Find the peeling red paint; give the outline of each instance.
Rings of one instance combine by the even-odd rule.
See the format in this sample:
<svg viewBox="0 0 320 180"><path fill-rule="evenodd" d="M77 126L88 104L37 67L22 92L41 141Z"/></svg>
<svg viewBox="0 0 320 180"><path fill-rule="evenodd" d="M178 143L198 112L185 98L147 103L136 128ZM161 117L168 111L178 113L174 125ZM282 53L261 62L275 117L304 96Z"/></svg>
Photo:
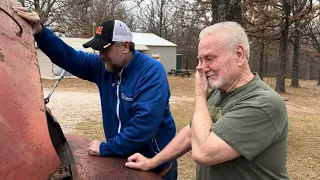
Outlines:
<svg viewBox="0 0 320 180"><path fill-rule="evenodd" d="M0 146L0 179L10 180L23 179L47 179L60 168L60 161L52 144L49 134L47 122L44 109L44 99L40 79L39 69L34 44L34 40L30 26L10 9L14 4L14 0L0 0ZM71 165L72 167L73 179L94 180L110 179L111 180L131 180L136 179L153 180L162 179L153 172L146 172L130 169L124 166L126 158L110 158L91 156L88 153L88 148L89 140L77 135L68 135L67 138L73 153L75 163Z"/></svg>
<svg viewBox="0 0 320 180"><path fill-rule="evenodd" d="M45 113L39 109L44 109L43 93L41 87L39 70L37 66L37 61L31 27L14 13L11 8L15 2L11 0L1 0L0 5L1 9L0 13L0 106L0 179L46 179L59 168L60 163L50 139ZM19 25L23 28L23 33L19 26ZM9 17L4 11L10 14ZM20 38L20 29L22 33ZM16 22L11 17L15 18Z"/></svg>
<svg viewBox="0 0 320 180"><path fill-rule="evenodd" d="M152 172L145 172L132 169L125 167L126 158L122 158L102 157L92 156L88 154L89 145L90 141L80 136L76 135L71 135L67 134L66 137L73 153L76 168L77 172L75 179L88 180L94 179L97 180L102 180L106 179L111 180L135 180L139 179L148 180L156 180L161 179L159 176Z"/></svg>

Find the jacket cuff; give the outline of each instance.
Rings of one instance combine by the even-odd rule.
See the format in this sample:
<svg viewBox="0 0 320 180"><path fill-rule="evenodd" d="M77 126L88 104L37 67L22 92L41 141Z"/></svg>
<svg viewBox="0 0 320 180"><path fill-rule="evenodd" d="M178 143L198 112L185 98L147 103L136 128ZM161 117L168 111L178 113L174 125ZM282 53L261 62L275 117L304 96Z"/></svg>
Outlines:
<svg viewBox="0 0 320 180"><path fill-rule="evenodd" d="M50 34L53 32L46 27L42 25L43 28L41 32L34 35L34 39L38 42L36 43L40 43L48 41L52 36Z"/></svg>
<svg viewBox="0 0 320 180"><path fill-rule="evenodd" d="M105 157L105 156L109 156L110 154L109 149L108 151L109 147L107 146L109 146L107 142L101 142L99 148L100 156Z"/></svg>

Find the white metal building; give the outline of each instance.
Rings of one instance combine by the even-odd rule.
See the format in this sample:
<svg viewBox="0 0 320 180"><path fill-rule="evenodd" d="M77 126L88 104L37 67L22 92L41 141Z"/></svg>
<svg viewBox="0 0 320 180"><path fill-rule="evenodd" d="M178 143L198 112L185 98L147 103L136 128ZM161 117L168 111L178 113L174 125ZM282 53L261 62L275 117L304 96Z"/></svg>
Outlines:
<svg viewBox="0 0 320 180"><path fill-rule="evenodd" d="M169 71L169 69L176 69L176 49L177 45L158 36L152 33L133 33L133 41L136 45L137 46L136 50L142 51L139 49L139 45L143 45L147 47L148 49L144 51L143 52L148 55L157 59L161 62L166 70L167 71Z"/></svg>
<svg viewBox="0 0 320 180"><path fill-rule="evenodd" d="M176 69L176 49L177 45L158 36L154 34L150 33L133 33L133 41L135 44L135 49L152 57L160 61L163 65L167 72L170 69ZM37 52L40 71L42 77L53 77L58 75L62 72L60 68L52 64L50 60L41 50L37 48ZM90 40L89 38L70 38L60 37L64 42L75 49L90 53L99 53L90 48L82 48L84 43Z"/></svg>

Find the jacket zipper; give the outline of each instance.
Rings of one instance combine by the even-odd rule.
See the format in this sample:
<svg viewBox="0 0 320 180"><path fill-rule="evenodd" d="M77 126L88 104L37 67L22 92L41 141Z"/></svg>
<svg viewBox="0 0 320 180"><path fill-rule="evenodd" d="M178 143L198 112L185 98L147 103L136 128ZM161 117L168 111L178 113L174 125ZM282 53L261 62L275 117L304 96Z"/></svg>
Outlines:
<svg viewBox="0 0 320 180"><path fill-rule="evenodd" d="M119 91L121 81L121 77L119 81L118 80L117 89L117 111L116 109L117 113L117 117L119 122L118 133L120 133L121 127L121 123L119 111L120 104Z"/></svg>
<svg viewBox="0 0 320 180"><path fill-rule="evenodd" d="M156 155L157 154L161 151L159 147L155 137L152 139L152 142L154 142L157 148L157 150L158 152L155 151Z"/></svg>

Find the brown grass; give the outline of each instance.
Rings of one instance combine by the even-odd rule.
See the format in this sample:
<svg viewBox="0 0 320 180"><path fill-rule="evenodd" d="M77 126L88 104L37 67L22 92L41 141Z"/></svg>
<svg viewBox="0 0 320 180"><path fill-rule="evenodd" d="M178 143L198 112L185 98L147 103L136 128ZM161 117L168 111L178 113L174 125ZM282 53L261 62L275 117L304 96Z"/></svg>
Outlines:
<svg viewBox="0 0 320 180"><path fill-rule="evenodd" d="M289 139L288 160L287 165L290 178L294 180L299 180L320 179L320 153L319 155L320 142L320 87L316 87L317 81L306 81L300 80L300 88L294 88L290 87L290 80L286 80L286 93L281 94L282 97L289 101L286 101L289 117ZM169 76L168 78L170 85L172 97L173 96L181 97L182 101L184 97L193 98L194 92L194 78L173 77ZM171 110L177 126L178 131L189 123L191 120L193 112L193 101L187 101L179 102L179 101L171 104ZM77 79L63 79L59 85L58 89L72 91L83 91L85 92L98 91L95 85L89 82ZM195 179L195 164L190 157L190 152L179 159L179 179ZM85 124L76 124L79 134L92 138L103 137L102 132L101 124L94 123L94 124L87 123ZM51 87L54 82L53 80L43 80L43 87ZM275 82L275 78L266 78L265 80L270 86L274 88Z"/></svg>

